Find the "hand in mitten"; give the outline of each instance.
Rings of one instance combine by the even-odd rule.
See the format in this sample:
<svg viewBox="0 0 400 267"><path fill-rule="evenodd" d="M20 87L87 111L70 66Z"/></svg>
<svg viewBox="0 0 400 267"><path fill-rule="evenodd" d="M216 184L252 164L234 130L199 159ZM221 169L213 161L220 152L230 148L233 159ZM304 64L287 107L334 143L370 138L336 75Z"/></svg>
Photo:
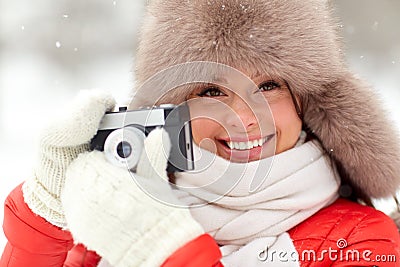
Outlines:
<svg viewBox="0 0 400 267"><path fill-rule="evenodd" d="M132 173L127 170L113 165L105 159L104 153L97 151L82 154L68 167L66 184L61 198L69 228L75 240L84 244L90 249L95 251L107 260L114 266L159 266L176 250L193 239L204 233L201 227L191 216L187 209L172 206L162 202L167 202L177 204L177 200L173 194L166 177L166 166L170 145L168 135L163 129L154 129L145 140L144 151L138 164L136 173Z"/></svg>
<svg viewBox="0 0 400 267"><path fill-rule="evenodd" d="M54 225L61 227L66 227L63 210L60 199L60 195L65 183L65 173L68 166L79 154L88 150L90 141L97 131L101 119L104 115L106 111L110 110L115 106L115 101L111 95L102 92L90 91L82 91L75 101L70 109L65 110L65 114L63 114L47 126L42 133L40 138L38 158L33 177L25 181L22 189L25 202L35 214L39 215Z"/></svg>

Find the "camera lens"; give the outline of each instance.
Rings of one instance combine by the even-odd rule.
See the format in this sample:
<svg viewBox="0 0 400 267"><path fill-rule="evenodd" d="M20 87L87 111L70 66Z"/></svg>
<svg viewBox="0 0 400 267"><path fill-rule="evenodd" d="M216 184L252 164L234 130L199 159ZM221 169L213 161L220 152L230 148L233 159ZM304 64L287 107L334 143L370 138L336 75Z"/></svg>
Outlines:
<svg viewBox="0 0 400 267"><path fill-rule="evenodd" d="M143 131L133 126L128 126L113 131L108 135L104 143L104 152L106 157L109 161L117 166L128 168L130 170L134 170L140 158L142 152L145 135Z"/></svg>
<svg viewBox="0 0 400 267"><path fill-rule="evenodd" d="M117 146L117 153L121 158L125 158L129 157L132 152L132 148L130 144L128 142L122 141Z"/></svg>

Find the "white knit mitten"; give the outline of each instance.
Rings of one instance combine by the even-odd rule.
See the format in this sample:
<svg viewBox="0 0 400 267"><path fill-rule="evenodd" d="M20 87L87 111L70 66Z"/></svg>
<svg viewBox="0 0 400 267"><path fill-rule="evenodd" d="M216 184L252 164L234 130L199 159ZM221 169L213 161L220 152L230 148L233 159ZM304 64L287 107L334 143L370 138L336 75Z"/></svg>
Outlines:
<svg viewBox="0 0 400 267"><path fill-rule="evenodd" d="M114 166L105 159L104 153L97 151L81 154L70 166L67 171L66 185L61 197L67 222L75 241L85 244L89 249L94 250L114 266L120 267L147 266L159 266L176 250L186 243L204 233L203 229L191 216L187 209L174 207L160 202L156 198L161 197L164 202L177 202L167 181L166 168L168 153L170 147L168 135L163 129L154 129L145 140L145 148L137 168L137 173L133 174L126 169ZM151 192L151 196L147 192Z"/></svg>
<svg viewBox="0 0 400 267"><path fill-rule="evenodd" d="M65 172L70 163L81 153L89 150L89 142L96 133L101 119L107 110L111 110L114 106L115 102L111 95L102 92L94 91L82 91L69 109L43 130L40 138L38 158L33 177L25 181L22 188L25 201L32 211L54 225L61 227L66 226L63 210L60 199L60 195L65 182Z"/></svg>

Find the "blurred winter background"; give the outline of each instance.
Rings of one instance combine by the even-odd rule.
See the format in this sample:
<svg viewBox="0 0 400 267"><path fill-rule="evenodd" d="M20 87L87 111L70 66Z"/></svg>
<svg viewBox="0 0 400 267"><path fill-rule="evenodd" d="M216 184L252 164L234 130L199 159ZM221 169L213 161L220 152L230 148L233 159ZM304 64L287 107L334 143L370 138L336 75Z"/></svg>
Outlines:
<svg viewBox="0 0 400 267"><path fill-rule="evenodd" d="M102 88L113 92L118 101L123 102L133 83L133 69L138 30L143 14L146 0L35 0L0 0L0 202L2 203L10 190L31 174L35 152L33 148L39 128L50 114L72 100L80 89ZM400 130L400 15L400 0L332 0L343 23L338 25L346 43L347 58L352 69L374 86L377 92L381 95L394 122ZM388 201L377 203L385 213L390 211L393 203ZM2 231L0 237L0 253L6 242ZM0 218L1 223L3 218L3 210L1 207Z"/></svg>

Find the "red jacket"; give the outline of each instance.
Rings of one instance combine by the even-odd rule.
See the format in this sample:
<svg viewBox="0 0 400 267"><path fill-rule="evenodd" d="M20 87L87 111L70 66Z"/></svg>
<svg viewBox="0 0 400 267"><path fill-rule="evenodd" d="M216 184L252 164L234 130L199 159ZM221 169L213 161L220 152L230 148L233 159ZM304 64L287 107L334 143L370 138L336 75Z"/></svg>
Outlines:
<svg viewBox="0 0 400 267"><path fill-rule="evenodd" d="M323 209L308 219L289 231L290 235L299 254L301 266L400 266L400 240L398 231L391 219L381 212L343 199L339 199L331 205ZM51 267L70 267L79 266L83 267L96 266L101 258L96 253L87 250L81 245L74 245L72 237L70 233L50 224L42 218L33 214L24 201L20 185L10 193L5 203L5 207L3 228L8 241L0 261L0 267L25 267L30 266ZM179 249L163 263L162 267L176 267L180 266L195 267L215 267L223 265L219 262L221 256L218 246L210 236L205 234L191 241ZM285 255L287 259L291 260L292 255Z"/></svg>

